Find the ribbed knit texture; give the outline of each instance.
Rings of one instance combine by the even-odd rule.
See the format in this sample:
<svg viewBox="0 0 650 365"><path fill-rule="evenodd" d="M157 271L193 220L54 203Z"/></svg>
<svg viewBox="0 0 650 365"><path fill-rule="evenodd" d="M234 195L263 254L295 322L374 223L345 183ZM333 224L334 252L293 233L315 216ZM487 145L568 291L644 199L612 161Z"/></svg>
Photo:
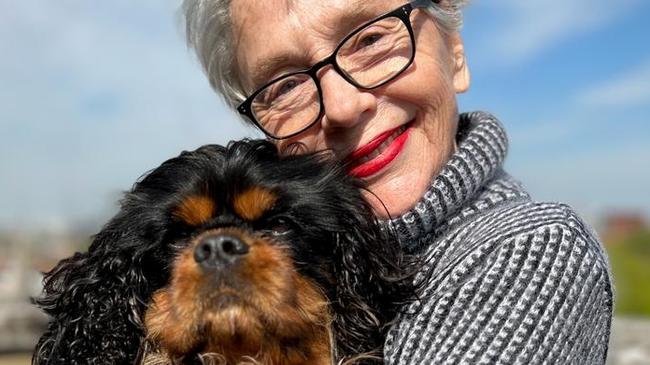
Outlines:
<svg viewBox="0 0 650 365"><path fill-rule="evenodd" d="M604 364L607 353L613 302L611 282L606 255L596 236L568 206L562 204L533 202L521 185L501 169L509 145L503 127L493 116L481 112L461 115L457 151L433 181L429 189L412 210L389 222L398 230L400 242L406 249L423 257L426 263L415 279L427 279L418 299L407 307L390 330L385 345L385 356L387 364Z"/></svg>

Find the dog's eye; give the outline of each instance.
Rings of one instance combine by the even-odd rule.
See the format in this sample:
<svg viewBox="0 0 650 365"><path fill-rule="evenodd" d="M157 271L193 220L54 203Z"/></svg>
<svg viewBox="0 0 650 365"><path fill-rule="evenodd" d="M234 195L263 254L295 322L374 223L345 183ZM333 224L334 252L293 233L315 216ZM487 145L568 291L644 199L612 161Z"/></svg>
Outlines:
<svg viewBox="0 0 650 365"><path fill-rule="evenodd" d="M282 236L287 234L292 231L292 222L288 219L284 217L275 217L270 220L265 225L264 231L274 236Z"/></svg>

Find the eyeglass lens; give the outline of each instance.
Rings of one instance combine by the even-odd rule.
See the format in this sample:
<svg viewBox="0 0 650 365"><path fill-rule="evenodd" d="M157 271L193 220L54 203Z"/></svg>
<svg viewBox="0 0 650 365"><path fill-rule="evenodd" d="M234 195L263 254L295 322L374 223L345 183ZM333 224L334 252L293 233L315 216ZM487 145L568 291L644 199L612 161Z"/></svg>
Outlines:
<svg viewBox="0 0 650 365"><path fill-rule="evenodd" d="M348 37L338 49L334 59L345 76L361 87L366 88L376 87L399 74L409 62L413 54L413 44L407 27L401 19L394 17L388 17L369 24ZM261 90L252 101L252 112L259 124L270 134L279 138L286 137L304 129L318 118L321 110L319 91L314 79L308 73L297 73L280 79Z"/></svg>

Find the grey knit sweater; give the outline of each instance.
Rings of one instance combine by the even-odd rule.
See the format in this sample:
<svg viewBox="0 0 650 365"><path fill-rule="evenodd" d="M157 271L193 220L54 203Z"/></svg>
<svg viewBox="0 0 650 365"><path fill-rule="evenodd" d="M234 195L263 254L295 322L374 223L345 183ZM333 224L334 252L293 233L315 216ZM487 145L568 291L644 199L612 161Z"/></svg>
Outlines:
<svg viewBox="0 0 650 365"><path fill-rule="evenodd" d="M534 202L518 182L501 169L507 150L507 138L500 123L488 113L471 113L460 116L458 150L433 181L429 189L413 209L390 222L397 229L401 244L408 250L423 256L426 262L419 278L429 271L428 283L419 295L420 299L407 307L390 330L385 345L385 356L387 364L604 364L607 353L613 302L611 281L606 255L594 232L565 204Z"/></svg>

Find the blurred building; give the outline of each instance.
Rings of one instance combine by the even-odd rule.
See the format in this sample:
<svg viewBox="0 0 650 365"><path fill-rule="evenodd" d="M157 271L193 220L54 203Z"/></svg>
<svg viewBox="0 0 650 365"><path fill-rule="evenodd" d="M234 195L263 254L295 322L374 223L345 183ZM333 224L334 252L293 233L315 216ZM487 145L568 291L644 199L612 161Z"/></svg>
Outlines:
<svg viewBox="0 0 650 365"><path fill-rule="evenodd" d="M38 338L45 330L48 318L44 313L31 304L31 298L39 295L42 289L42 272L50 270L59 260L84 246L86 239L84 235L75 235L64 232L6 232L0 232L0 353L7 352L32 351Z"/></svg>
<svg viewBox="0 0 650 365"><path fill-rule="evenodd" d="M623 239L630 236L632 234L645 230L647 227L644 217L640 213L626 212L620 212L616 213L612 213L607 215L604 220L602 226L602 235L603 239L606 244L614 244L619 242Z"/></svg>

